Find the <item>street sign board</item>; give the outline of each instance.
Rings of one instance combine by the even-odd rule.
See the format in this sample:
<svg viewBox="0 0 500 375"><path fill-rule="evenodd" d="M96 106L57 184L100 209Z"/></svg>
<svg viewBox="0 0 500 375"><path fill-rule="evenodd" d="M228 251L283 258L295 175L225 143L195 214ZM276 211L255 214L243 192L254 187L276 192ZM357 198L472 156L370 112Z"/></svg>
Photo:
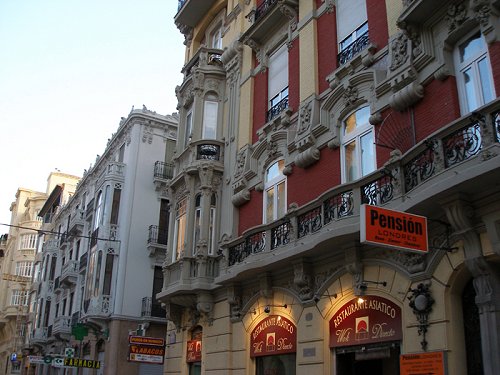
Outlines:
<svg viewBox="0 0 500 375"><path fill-rule="evenodd" d="M441 352L432 352L409 354L402 354L400 357L400 375L425 375L429 374L438 375L445 375L445 357L444 352L440 351Z"/></svg>
<svg viewBox="0 0 500 375"><path fill-rule="evenodd" d="M100 361L91 360L78 358L64 358L64 366L77 367L100 369Z"/></svg>
<svg viewBox="0 0 500 375"><path fill-rule="evenodd" d="M426 253L429 251L427 229L427 218L422 216L407 213L365 204L361 206L360 219L360 242L374 244L386 247L394 248L422 253Z"/></svg>

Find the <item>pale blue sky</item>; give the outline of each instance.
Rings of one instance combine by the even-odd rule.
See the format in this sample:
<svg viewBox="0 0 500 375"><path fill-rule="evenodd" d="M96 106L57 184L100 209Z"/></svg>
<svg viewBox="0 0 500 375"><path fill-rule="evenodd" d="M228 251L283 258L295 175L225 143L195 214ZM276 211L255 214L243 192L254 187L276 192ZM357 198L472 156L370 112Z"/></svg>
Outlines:
<svg viewBox="0 0 500 375"><path fill-rule="evenodd" d="M15 200L15 194L19 186L45 192L47 176L55 170L81 176L83 172L105 148L108 138L116 131L121 117L126 117L133 105L139 109L144 104L150 109L162 114L169 114L176 111L175 86L182 83L181 69L184 61L183 35L175 27L173 19L177 10L177 0L0 0L0 223L10 223L10 203ZM8 228L0 225L0 234L8 232Z"/></svg>

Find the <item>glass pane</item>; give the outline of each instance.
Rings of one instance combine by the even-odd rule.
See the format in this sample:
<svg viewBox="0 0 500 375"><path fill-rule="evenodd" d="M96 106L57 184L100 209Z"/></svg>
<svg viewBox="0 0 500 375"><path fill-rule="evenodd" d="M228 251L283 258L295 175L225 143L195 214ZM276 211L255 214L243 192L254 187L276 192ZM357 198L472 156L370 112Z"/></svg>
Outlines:
<svg viewBox="0 0 500 375"><path fill-rule="evenodd" d="M464 85L466 97L467 111L472 111L478 107L477 98L474 81L472 68L467 68L463 73Z"/></svg>
<svg viewBox="0 0 500 375"><path fill-rule="evenodd" d="M364 176L374 171L375 167L374 158L374 144L373 135L371 131L361 137L360 143L361 145L361 175Z"/></svg>
<svg viewBox="0 0 500 375"><path fill-rule="evenodd" d="M193 253L194 254L196 254L196 246L199 240L200 240L201 224L201 209L197 208L195 212L194 234Z"/></svg>
<svg viewBox="0 0 500 375"><path fill-rule="evenodd" d="M274 219L274 187L272 187L272 188L266 191L266 222L268 223L273 221Z"/></svg>
<svg viewBox="0 0 500 375"><path fill-rule="evenodd" d="M266 375L270 374L275 375L296 375L296 368L295 353L291 354L256 357L256 375Z"/></svg>
<svg viewBox="0 0 500 375"><path fill-rule="evenodd" d="M266 176L266 182L271 180L281 175L282 175L282 171L284 166L284 162L285 161L281 160L273 164L268 168Z"/></svg>
<svg viewBox="0 0 500 375"><path fill-rule="evenodd" d="M345 146L345 166L346 180L348 181L352 181L356 179L358 174L356 166L356 141L353 141Z"/></svg>
<svg viewBox="0 0 500 375"><path fill-rule="evenodd" d="M460 57L460 62L463 62L475 57L483 51L484 47L484 43L479 33L478 33L465 42L459 47Z"/></svg>
<svg viewBox="0 0 500 375"><path fill-rule="evenodd" d="M370 124L369 123L370 110L368 106L362 108L357 111L356 112L356 123L358 128L364 125Z"/></svg>
<svg viewBox="0 0 500 375"><path fill-rule="evenodd" d="M358 38L368 31L368 23L364 23L363 25L359 27L356 31L356 38Z"/></svg>
<svg viewBox="0 0 500 375"><path fill-rule="evenodd" d="M486 57L485 57L478 62L478 67L479 71L481 88L483 96L484 104L489 102L494 99L492 84L492 80L491 76L490 71Z"/></svg>
<svg viewBox="0 0 500 375"><path fill-rule="evenodd" d="M344 123L345 123L344 130L344 134L348 134L353 132L355 130L356 126L356 113L354 113L347 117L347 118Z"/></svg>
<svg viewBox="0 0 500 375"><path fill-rule="evenodd" d="M204 115L203 124L203 136L202 134L203 139L215 139L216 137L217 118L218 104L217 102L205 101Z"/></svg>
<svg viewBox="0 0 500 375"><path fill-rule="evenodd" d="M285 187L285 182L281 182L277 187L277 206L278 210L277 214L277 218L279 218L285 215L286 211Z"/></svg>

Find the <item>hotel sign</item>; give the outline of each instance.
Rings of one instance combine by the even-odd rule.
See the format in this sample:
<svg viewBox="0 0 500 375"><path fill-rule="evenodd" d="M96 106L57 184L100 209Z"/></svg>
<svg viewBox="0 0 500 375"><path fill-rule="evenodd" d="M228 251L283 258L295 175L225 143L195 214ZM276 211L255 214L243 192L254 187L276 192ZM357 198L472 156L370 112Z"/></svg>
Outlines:
<svg viewBox="0 0 500 375"><path fill-rule="evenodd" d="M369 243L387 247L395 248L424 253L429 252L427 229L427 218L425 217L398 211L391 210L365 204L361 206L360 219L360 243Z"/></svg>
<svg viewBox="0 0 500 375"><path fill-rule="evenodd" d="M337 347L359 345L389 341L402 340L402 328L401 311L400 307L385 298L376 296L364 296L362 304L358 302L358 298L355 298L343 305L332 318L329 323L330 333L330 347Z"/></svg>
<svg viewBox="0 0 500 375"><path fill-rule="evenodd" d="M290 353L296 353L296 327L291 321L284 317L279 315L271 315L259 322L253 330L251 334L250 351L251 357L263 356Z"/></svg>

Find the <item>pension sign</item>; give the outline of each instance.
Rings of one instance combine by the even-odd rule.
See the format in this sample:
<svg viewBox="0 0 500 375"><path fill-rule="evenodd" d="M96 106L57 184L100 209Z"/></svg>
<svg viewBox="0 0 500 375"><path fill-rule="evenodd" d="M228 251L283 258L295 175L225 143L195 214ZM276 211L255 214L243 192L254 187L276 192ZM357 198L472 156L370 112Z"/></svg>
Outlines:
<svg viewBox="0 0 500 375"><path fill-rule="evenodd" d="M369 243L387 247L395 248L423 253L429 252L427 229L427 218L425 217L398 211L391 210L366 204L361 206L360 221L360 243Z"/></svg>

